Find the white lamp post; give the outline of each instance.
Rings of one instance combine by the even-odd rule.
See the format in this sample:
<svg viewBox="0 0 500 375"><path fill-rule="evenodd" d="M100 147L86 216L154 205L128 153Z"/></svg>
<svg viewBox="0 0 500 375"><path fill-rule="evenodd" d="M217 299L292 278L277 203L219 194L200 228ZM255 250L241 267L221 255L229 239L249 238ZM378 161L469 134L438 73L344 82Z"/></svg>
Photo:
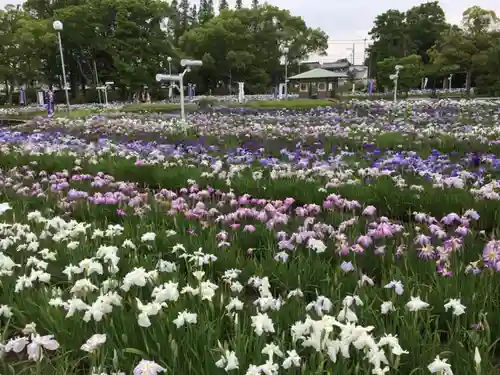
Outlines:
<svg viewBox="0 0 500 375"><path fill-rule="evenodd" d="M394 101L397 101L398 80L400 70L404 69L402 68L404 67L400 65L396 65L395 68L395 74L393 74L389 77L394 83Z"/></svg>
<svg viewBox="0 0 500 375"><path fill-rule="evenodd" d="M171 65L172 59L172 57L168 56L167 59L169 67L169 75L172 75ZM173 92L172 87L172 83L170 83L168 93L169 100L173 99L172 98Z"/></svg>
<svg viewBox="0 0 500 375"><path fill-rule="evenodd" d="M156 82L167 81L171 81L171 86L178 89L180 94L181 115L181 119L185 122L185 113L184 92L184 88L183 79L185 74L191 70L191 67L202 66L203 62L200 60L190 60L184 59L180 61L181 66L185 67L184 71L178 75L174 75L156 74ZM179 85L178 85L173 82L179 82Z"/></svg>
<svg viewBox="0 0 500 375"><path fill-rule="evenodd" d="M283 49L285 60L285 100L288 99L288 57L289 49L288 47L284 47Z"/></svg>
<svg viewBox="0 0 500 375"><path fill-rule="evenodd" d="M53 22L53 27L57 34L58 38L58 43L59 47L62 70L63 82L65 93L67 108L68 114L70 111L70 103L69 99L68 88L66 80L66 76L64 59L63 52L61 34L62 29L63 31L63 25L61 21L57 20Z"/></svg>

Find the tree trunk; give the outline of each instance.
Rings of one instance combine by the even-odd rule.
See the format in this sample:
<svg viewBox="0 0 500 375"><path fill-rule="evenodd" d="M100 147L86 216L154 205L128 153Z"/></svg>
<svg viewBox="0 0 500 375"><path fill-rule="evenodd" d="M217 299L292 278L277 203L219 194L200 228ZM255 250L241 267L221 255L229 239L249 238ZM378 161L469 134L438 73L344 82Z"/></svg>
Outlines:
<svg viewBox="0 0 500 375"><path fill-rule="evenodd" d="M470 68L466 73L466 91L469 95L471 87L472 70Z"/></svg>

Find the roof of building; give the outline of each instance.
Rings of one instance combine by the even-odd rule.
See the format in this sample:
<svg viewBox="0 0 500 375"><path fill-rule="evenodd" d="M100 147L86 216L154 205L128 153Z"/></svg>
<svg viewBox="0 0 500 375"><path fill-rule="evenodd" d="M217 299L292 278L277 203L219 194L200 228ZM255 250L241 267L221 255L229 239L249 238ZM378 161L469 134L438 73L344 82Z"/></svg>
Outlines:
<svg viewBox="0 0 500 375"><path fill-rule="evenodd" d="M325 62L321 65L325 68L346 68L352 65L351 64L351 63L347 61L337 61L335 62Z"/></svg>
<svg viewBox="0 0 500 375"><path fill-rule="evenodd" d="M334 61L324 61L324 59L321 61L318 60L314 61L311 60L302 62L301 64L305 65L314 66L320 66L324 68L344 68L348 67L352 65L350 61L349 60L344 58L345 59L341 59Z"/></svg>
<svg viewBox="0 0 500 375"><path fill-rule="evenodd" d="M312 79L333 78L343 78L347 77L347 73L333 72L325 69L317 68L296 75L288 78L289 79L295 80L306 79Z"/></svg>

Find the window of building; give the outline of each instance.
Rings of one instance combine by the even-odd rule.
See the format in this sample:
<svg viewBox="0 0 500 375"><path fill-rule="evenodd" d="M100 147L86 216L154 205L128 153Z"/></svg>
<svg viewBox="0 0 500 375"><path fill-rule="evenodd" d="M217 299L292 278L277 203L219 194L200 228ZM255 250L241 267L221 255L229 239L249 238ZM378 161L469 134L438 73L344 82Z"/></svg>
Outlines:
<svg viewBox="0 0 500 375"><path fill-rule="evenodd" d="M321 91L326 91L326 84L324 82L320 82L319 84L318 82L318 90Z"/></svg>
<svg viewBox="0 0 500 375"><path fill-rule="evenodd" d="M307 83L301 83L300 86L300 91L302 92L306 92L308 91L308 87Z"/></svg>

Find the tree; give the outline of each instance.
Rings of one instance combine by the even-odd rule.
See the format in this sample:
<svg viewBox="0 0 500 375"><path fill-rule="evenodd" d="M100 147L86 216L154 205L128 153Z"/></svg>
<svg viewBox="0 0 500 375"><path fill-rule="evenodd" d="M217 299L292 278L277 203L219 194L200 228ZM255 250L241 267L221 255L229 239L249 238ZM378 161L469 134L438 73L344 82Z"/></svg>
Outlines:
<svg viewBox="0 0 500 375"><path fill-rule="evenodd" d="M417 55L411 55L398 59L393 57L385 59L377 64L378 66L378 71L377 82L381 85L388 88L392 88L393 83L390 76L395 73L395 68L398 64L403 67L399 72L398 81L398 89L401 91L407 92L412 88L418 88L424 73L424 65L421 56Z"/></svg>
<svg viewBox="0 0 500 375"><path fill-rule="evenodd" d="M500 76L498 73L498 63L500 60L500 32L492 33L492 44L488 51L487 61L478 71L479 75L476 79L476 87L479 93L485 94L491 96L500 96Z"/></svg>
<svg viewBox="0 0 500 375"><path fill-rule="evenodd" d="M183 29L181 25L181 14L179 8L179 4L177 0L172 0L170 5L171 9L171 14L169 18L169 27L171 35L173 36L176 41L182 34Z"/></svg>
<svg viewBox="0 0 500 375"><path fill-rule="evenodd" d="M207 15L208 19L212 19L215 15L214 2L213 0L207 0Z"/></svg>
<svg viewBox="0 0 500 375"><path fill-rule="evenodd" d="M270 82L284 79L284 69L280 62L280 47L288 44L290 75L296 68L297 62L308 54L315 52L323 53L327 47L327 36L321 30L308 28L301 17L295 17L288 11L265 4L252 9L242 7L242 2L236 2L242 9L230 10L222 0L220 15L214 16L213 0L201 0L199 9L188 0L173 0L169 3L162 0L59 0L55 1L37 0L26 0L21 7L9 6L0 12L0 81L6 88L9 98L18 85L34 86L38 83L60 87L63 80L56 35L52 27L54 19L62 21L64 28L62 36L66 76L74 103L87 97L92 101L96 100L95 90L89 89L105 81L114 81L125 99L146 85L153 90L157 84L154 79L158 70L166 67L167 57L172 57L173 71L177 70L180 58L189 57L203 60L205 66L190 73L187 78L198 85L199 91L216 87L221 81L224 88L239 80L246 80L249 92L267 90Z"/></svg>
<svg viewBox="0 0 500 375"><path fill-rule="evenodd" d="M289 12L270 5L265 5L255 9L226 10L211 20L191 30L184 35L181 41L181 47L188 56L199 59L209 53L216 65L213 81L222 82L227 86L232 82L243 80L248 83L248 87L260 85L264 87L270 83L270 74L284 76L284 69L279 63L281 55L279 48L280 43L286 43L289 47L289 54L290 68L297 61L314 52L324 52L327 47L327 36L321 30L308 28L302 18L292 16ZM202 66L200 74L202 75L205 68ZM273 19L279 19L278 23L273 23Z"/></svg>
<svg viewBox="0 0 500 375"><path fill-rule="evenodd" d="M405 21L406 14L397 10L390 10L376 17L374 25L369 34L374 41L372 48L372 52L376 54L378 58L384 58L392 56L397 57L402 57L408 54L410 41L407 32L407 25Z"/></svg>
<svg viewBox="0 0 500 375"><path fill-rule="evenodd" d="M259 0L252 0L252 8L254 9L258 8L259 4Z"/></svg>
<svg viewBox="0 0 500 375"><path fill-rule="evenodd" d="M198 13L196 4L194 4L191 9L190 14L190 22L193 27L197 25L198 21Z"/></svg>
<svg viewBox="0 0 500 375"><path fill-rule="evenodd" d="M435 43L443 32L449 27L446 22L445 13L437 1L433 2L429 2L416 6L407 11L406 15L407 33L412 46L414 46L414 52L422 57L423 62L427 64L430 61L427 52Z"/></svg>
<svg viewBox="0 0 500 375"><path fill-rule="evenodd" d="M377 68L376 62L392 57L399 58L413 54L417 54L421 56L424 63L429 63L428 49L432 47L442 32L448 28L448 26L445 21L445 15L443 10L439 5L437 1L432 1L416 6L410 9L406 12L402 12L397 10L389 10L377 16L370 34L374 42L368 50L368 64L370 64L370 70L375 76Z"/></svg>
<svg viewBox="0 0 500 375"><path fill-rule="evenodd" d="M221 11L225 9L228 9L228 4L227 0L220 0L219 7L219 11Z"/></svg>
<svg viewBox="0 0 500 375"><path fill-rule="evenodd" d="M180 26L181 30L179 36L182 35L187 31L188 31L191 23L190 20L191 16L190 11L190 7L189 0L181 0L180 5L179 3L180 11Z"/></svg>
<svg viewBox="0 0 500 375"><path fill-rule="evenodd" d="M498 22L498 19L493 11L485 10L478 7L473 7L468 9L463 13L462 28L458 27L453 27L443 32L440 38L434 46L430 49L429 53L432 63L436 65L441 71L448 69L447 67L457 65L460 69L466 73L466 90L470 91L473 73L480 70L488 61L492 40L492 36L489 31L494 24Z"/></svg>
<svg viewBox="0 0 500 375"><path fill-rule="evenodd" d="M237 9L241 9L243 7L242 0L236 0L235 8Z"/></svg>
<svg viewBox="0 0 500 375"><path fill-rule="evenodd" d="M483 9L477 6L473 6L464 11L463 16L462 23L464 30L468 33L472 35L478 35L486 33L493 30L492 28L496 27L500 21L495 12L496 11Z"/></svg>
<svg viewBox="0 0 500 375"><path fill-rule="evenodd" d="M7 6L5 10L0 10L0 78L5 84L8 97L8 102L12 103L12 90L18 78L17 74L20 62L19 56L15 50L15 37L19 24L19 20L21 16L19 9L13 6Z"/></svg>

